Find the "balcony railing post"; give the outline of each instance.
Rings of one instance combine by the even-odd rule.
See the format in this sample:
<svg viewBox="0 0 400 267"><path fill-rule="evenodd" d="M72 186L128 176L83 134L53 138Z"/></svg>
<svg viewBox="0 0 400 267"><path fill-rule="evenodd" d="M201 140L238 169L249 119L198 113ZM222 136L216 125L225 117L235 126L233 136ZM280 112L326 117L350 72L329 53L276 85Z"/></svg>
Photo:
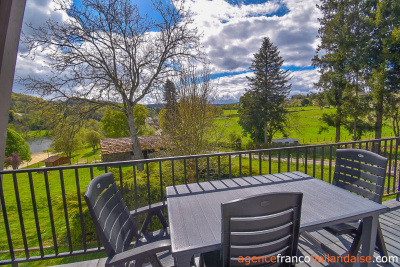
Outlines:
<svg viewBox="0 0 400 267"><path fill-rule="evenodd" d="M3 187L3 175L0 174L0 199L3 215L3 220L6 232L7 240L10 254L11 260L12 261L16 260L15 259L15 255L12 241L10 228L8 218L7 210L5 202Z"/></svg>
<svg viewBox="0 0 400 267"><path fill-rule="evenodd" d="M82 205L81 196L80 185L79 176L79 172L77 167L74 168L75 172L75 175L77 191L77 196L79 208L79 214L81 229L82 238L82 242L83 250L85 251L87 250L86 241L85 227L84 222Z"/></svg>

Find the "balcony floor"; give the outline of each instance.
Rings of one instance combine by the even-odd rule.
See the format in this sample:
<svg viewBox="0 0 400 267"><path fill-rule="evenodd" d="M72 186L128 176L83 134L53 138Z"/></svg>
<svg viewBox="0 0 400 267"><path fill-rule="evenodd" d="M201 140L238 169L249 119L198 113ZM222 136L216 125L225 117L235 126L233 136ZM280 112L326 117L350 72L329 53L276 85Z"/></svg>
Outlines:
<svg viewBox="0 0 400 267"><path fill-rule="evenodd" d="M386 206L391 209L380 216L380 221L386 244L389 256L397 256L399 262L388 264L373 264L373 266L400 266L400 202L393 200L382 203ZM312 235L338 253L342 255L347 251L351 244L351 239L336 237L323 230L311 233ZM305 238L300 238L299 247L300 252L305 256L313 255L316 256L321 256L323 253L304 239ZM104 266L105 259L96 259L98 260L93 260L62 265L56 265L59 267L91 267ZM317 263L304 263L295 265L300 267L307 266L341 266L340 264L328 263L321 264ZM359 264L355 264L352 266L359 266ZM375 252L375 256L379 256Z"/></svg>

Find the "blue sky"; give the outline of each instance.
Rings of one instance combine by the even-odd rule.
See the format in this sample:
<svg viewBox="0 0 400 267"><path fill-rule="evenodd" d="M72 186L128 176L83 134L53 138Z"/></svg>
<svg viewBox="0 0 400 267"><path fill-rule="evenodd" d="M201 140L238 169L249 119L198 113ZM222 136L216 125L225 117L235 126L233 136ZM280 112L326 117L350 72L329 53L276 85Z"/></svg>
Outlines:
<svg viewBox="0 0 400 267"><path fill-rule="evenodd" d="M284 69L289 69L292 76L292 94L305 94L313 89L313 83L318 80L318 73L311 65L311 60L315 53L315 49L319 41L316 36L319 26L318 18L322 15L316 7L318 0L241 0L186 0L186 6L192 10L195 25L202 34L201 43L209 58L211 75L218 89L218 93L221 102L237 102L247 86L246 76L250 76L249 67L254 54L260 49L263 38L268 36L274 44L278 46L281 55L285 60ZM61 21L65 18L66 14L54 11L50 0L28 0L25 13L24 22L40 25L50 18ZM38 55L34 61L20 56L26 52L25 47L20 47L20 54L17 62L16 75L22 77L28 74L44 75L50 71L44 67L45 55ZM155 15L149 6L149 0L134 0L142 14ZM23 92L17 83L13 91Z"/></svg>

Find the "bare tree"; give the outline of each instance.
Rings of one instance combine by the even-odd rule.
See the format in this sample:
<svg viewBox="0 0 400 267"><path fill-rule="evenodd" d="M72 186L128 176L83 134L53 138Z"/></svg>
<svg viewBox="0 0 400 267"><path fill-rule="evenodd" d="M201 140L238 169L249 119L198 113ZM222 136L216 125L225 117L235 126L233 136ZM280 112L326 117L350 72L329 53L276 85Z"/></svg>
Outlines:
<svg viewBox="0 0 400 267"><path fill-rule="evenodd" d="M197 72L195 68L190 68L182 72L181 76L175 83L177 102L172 108L162 110L160 116L161 127L166 140L168 150L170 155L195 155L213 151L216 147L219 140L222 136L224 128L216 126L216 118L219 113L219 109L214 104L216 97L216 91L214 86L207 71L201 72ZM189 182L195 182L196 166L194 159L188 159L186 166ZM201 164L196 168L201 168Z"/></svg>
<svg viewBox="0 0 400 267"><path fill-rule="evenodd" d="M146 16L141 16L137 6L133 4L131 0L91 0L81 1L79 6L67 0L55 0L59 9L64 11L69 15L68 19L61 23L50 20L42 27L30 26L29 34L24 35L24 40L33 58L38 51L45 52L48 59L47 63L52 74L44 79L33 76L24 77L19 80L28 91L36 93L56 101L68 102L72 100L83 100L91 103L91 109L106 105L123 111L128 120L130 134L133 142L134 159L143 159L132 109L136 104L155 89L161 86L166 77L170 77L181 65L184 61L204 58L199 45L199 36L197 30L193 27L189 12L184 9L182 0L172 0L170 4L164 4L160 1L155 0L151 1L152 8L162 19L155 21Z"/></svg>

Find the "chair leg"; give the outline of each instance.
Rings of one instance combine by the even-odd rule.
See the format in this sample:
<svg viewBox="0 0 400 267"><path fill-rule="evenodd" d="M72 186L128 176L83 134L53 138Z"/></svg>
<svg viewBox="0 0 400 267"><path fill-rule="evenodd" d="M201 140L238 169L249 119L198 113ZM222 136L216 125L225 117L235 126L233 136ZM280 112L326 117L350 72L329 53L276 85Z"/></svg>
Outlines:
<svg viewBox="0 0 400 267"><path fill-rule="evenodd" d="M388 253L386 247L383 234L381 228L380 224L378 224L377 234L376 243L377 250L378 250L380 255L383 257L385 256L388 257Z"/></svg>
<svg viewBox="0 0 400 267"><path fill-rule="evenodd" d="M151 265L154 267L162 267L162 265L158 257L156 257L158 256L154 254L154 255L149 256Z"/></svg>
<svg viewBox="0 0 400 267"><path fill-rule="evenodd" d="M348 253L351 256L357 256L358 252L360 249L361 245L362 227L362 222L360 222L359 226L356 231L354 238Z"/></svg>
<svg viewBox="0 0 400 267"><path fill-rule="evenodd" d="M145 259L138 259L135 261L135 265L133 266L138 267L142 267L144 263L145 265L146 261Z"/></svg>

